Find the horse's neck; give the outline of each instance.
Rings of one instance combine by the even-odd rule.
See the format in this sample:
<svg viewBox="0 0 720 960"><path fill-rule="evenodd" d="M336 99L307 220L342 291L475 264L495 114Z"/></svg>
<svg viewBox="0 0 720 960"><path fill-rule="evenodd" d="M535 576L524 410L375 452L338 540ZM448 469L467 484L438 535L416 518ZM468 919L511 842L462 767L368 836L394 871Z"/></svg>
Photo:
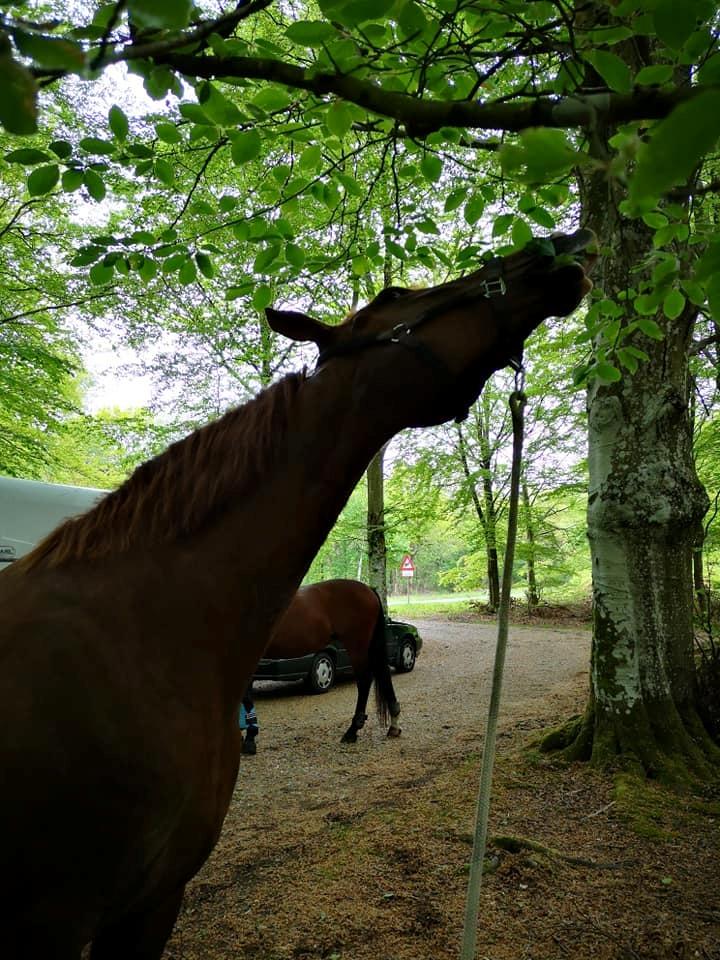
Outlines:
<svg viewBox="0 0 720 960"><path fill-rule="evenodd" d="M284 611L373 454L392 433L364 410L353 396L351 385L312 377L296 396L283 440L266 475L193 547L195 563L211 577L219 600L224 594L227 604L237 612L248 648L241 653L254 663L278 618Z"/></svg>

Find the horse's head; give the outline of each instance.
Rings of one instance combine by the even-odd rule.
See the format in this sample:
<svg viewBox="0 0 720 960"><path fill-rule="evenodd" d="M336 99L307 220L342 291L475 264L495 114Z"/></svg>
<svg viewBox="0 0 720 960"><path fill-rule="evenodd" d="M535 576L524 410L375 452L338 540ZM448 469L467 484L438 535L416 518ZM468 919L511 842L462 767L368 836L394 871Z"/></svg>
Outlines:
<svg viewBox="0 0 720 960"><path fill-rule="evenodd" d="M583 269L593 258L594 235L587 229L576 233L532 241L523 250L506 257L492 259L475 272L456 280L424 289L386 288L364 307L338 326L327 325L301 313L267 309L268 324L276 331L296 341L313 341L319 348L318 370L335 370L369 398L374 397L384 410L398 409L399 426L423 426L442 422L463 413L477 397L492 371L520 361L524 340L547 317L569 315L592 286Z"/></svg>

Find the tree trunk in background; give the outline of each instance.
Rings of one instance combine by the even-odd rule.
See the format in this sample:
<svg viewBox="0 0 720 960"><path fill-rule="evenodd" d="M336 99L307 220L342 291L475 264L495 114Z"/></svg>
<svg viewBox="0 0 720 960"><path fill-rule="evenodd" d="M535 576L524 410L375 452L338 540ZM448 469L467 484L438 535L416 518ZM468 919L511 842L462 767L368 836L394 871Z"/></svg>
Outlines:
<svg viewBox="0 0 720 960"><path fill-rule="evenodd" d="M475 510L483 531L487 561L488 589L488 609L493 612L498 609L500 595L499 574L495 529L496 523L491 476L489 468L483 471L483 500L481 501L470 468L462 425L458 423L456 428L458 439L458 452ZM482 449L482 428L479 420L476 416L478 427L477 431ZM490 448L486 440L485 450ZM483 453L483 464L487 461Z"/></svg>
<svg viewBox="0 0 720 960"><path fill-rule="evenodd" d="M526 534L527 554L527 600L529 608L536 607L539 603L535 567L535 536L530 499L526 479L523 472L522 487L522 501Z"/></svg>
<svg viewBox="0 0 720 960"><path fill-rule="evenodd" d="M566 751L569 756L603 764L619 757L645 775L676 781L709 774L709 760L717 755L698 718L695 706L692 557L697 527L707 507L707 498L695 472L689 411L688 350L696 312L690 303L683 315L671 322L661 312L654 318L665 334L661 341L636 333L623 343L634 343L650 355L633 376L626 372L618 383L591 382L588 391L589 445L588 528L592 562L593 594L593 630L590 698L585 715ZM596 231L603 251L594 275L596 284L610 298L640 283L638 269L652 249L652 231L640 220L625 220L617 208L623 197L616 182L606 174L601 162L596 170L583 171L579 179L584 223ZM653 61L645 41L613 46L635 70ZM597 129L594 138L594 154L602 162L612 129ZM588 8L595 25L602 23L603 5ZM634 319L631 306L622 320L623 327Z"/></svg>
<svg viewBox="0 0 720 960"><path fill-rule="evenodd" d="M489 610L493 612L499 608L500 598L500 581L497 542L497 515L495 507L492 468L492 453L490 443L490 412L487 395L481 395L480 402L481 415L478 419L478 436L482 477L488 576Z"/></svg>
<svg viewBox="0 0 720 960"><path fill-rule="evenodd" d="M367 470L368 512L367 510L367 536L369 583L379 594L385 610L387 610L387 579L384 498L384 483L383 470L385 446L372 459Z"/></svg>

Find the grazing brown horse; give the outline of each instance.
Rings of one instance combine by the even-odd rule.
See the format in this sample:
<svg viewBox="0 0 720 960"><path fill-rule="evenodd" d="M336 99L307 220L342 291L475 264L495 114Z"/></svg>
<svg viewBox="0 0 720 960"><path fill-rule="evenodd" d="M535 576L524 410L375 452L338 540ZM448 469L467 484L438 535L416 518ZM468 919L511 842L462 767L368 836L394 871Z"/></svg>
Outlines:
<svg viewBox="0 0 720 960"><path fill-rule="evenodd" d="M252 401L199 430L144 465L86 514L66 522L0 576L0 956L20 960L76 960L90 941L92 960L158 960L172 929L187 881L200 869L218 839L237 775L241 742L237 719L240 699L275 626L373 454L400 429L440 423L465 412L492 372L520 355L524 339L548 316L570 314L590 287L582 266L572 260L593 237L583 230L490 262L463 278L423 290L387 289L340 325L328 326L299 313L267 311L273 329L295 340L316 342L321 351L316 371L287 376Z"/></svg>
<svg viewBox="0 0 720 960"><path fill-rule="evenodd" d="M389 722L388 737L398 737L401 732L398 722L400 706L396 698L386 654L385 621L383 607L375 591L360 581L349 579L335 579L301 587L274 631L264 656L270 658L294 658L321 651L332 642L341 642L348 654L358 689L356 708L350 726L340 740L350 743L357 742L357 731L363 727L367 719L366 708L371 685L374 679L377 713L382 723Z"/></svg>

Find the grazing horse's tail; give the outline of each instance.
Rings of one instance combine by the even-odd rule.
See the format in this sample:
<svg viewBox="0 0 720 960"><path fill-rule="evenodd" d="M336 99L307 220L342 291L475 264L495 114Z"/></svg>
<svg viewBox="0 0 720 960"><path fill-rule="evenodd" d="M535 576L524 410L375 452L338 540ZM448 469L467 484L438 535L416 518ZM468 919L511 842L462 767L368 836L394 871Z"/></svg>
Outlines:
<svg viewBox="0 0 720 960"><path fill-rule="evenodd" d="M385 617L382 602L377 591L373 589L378 601L378 613L368 651L368 661L371 673L374 680L376 709L379 720L386 725L399 713L399 705L396 699L389 666L387 660Z"/></svg>

